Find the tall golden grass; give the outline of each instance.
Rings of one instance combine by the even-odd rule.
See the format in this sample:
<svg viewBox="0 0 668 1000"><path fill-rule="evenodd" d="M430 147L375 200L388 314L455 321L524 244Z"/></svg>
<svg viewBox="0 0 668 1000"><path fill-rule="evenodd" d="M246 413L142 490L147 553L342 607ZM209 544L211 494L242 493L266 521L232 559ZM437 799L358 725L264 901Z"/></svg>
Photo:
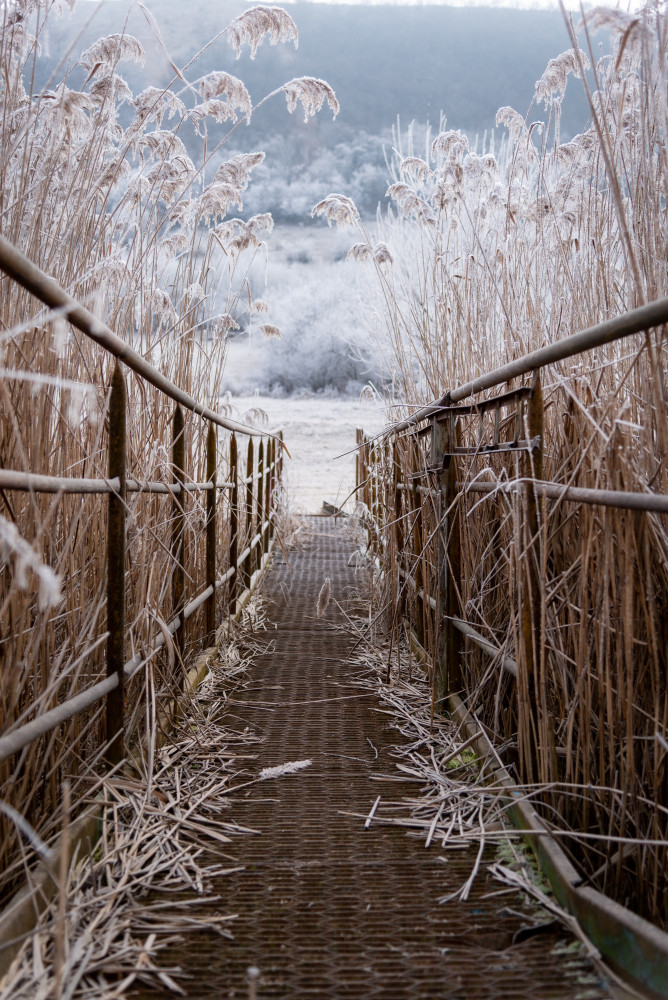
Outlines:
<svg viewBox="0 0 668 1000"><path fill-rule="evenodd" d="M143 46L123 30L95 42L85 53L64 53L60 73L38 91L40 44L47 22L63 5L55 0L14 0L0 5L0 232L180 387L203 404L223 412L218 400L228 334L243 299L253 313L246 273L273 221L267 213L244 220L232 216L263 153L240 154L220 163L220 151L234 126L250 118L254 103L241 81L222 69L196 79L197 54L167 87L148 86L134 95L122 77L123 63L145 61ZM7 733L104 676L106 498L0 492L0 731ZM107 476L107 394L113 359L6 277L0 276L0 464L5 468L58 476ZM100 707L75 717L0 766L1 795L46 839L58 829L61 782L70 779L74 810L94 789L104 747ZM149 649L172 612L171 498L128 493L127 657ZM129 375L127 475L140 480L174 481L171 453L173 405L133 375ZM166 653L142 669L127 690L127 725L130 742L146 727L154 707L170 696L183 673L170 640ZM255 7L245 10L221 33L238 53L241 45L297 40L297 26L281 8ZM186 497L186 601L204 588L205 494ZM12 821L0 814L0 892L8 890L32 856ZM291 111L299 100L308 116L327 102L336 113L334 92L322 81L300 78L281 87ZM206 428L199 418L186 414L186 480L206 481ZM199 611L185 627L185 660L203 633L203 614ZM220 551L226 551L229 507L222 493L218 507ZM229 442L219 434L218 481L229 479ZM192 160L182 140L188 130L199 136L200 160ZM250 524L242 512L240 550ZM245 476L245 447L241 442L240 476Z"/></svg>
<svg viewBox="0 0 668 1000"><path fill-rule="evenodd" d="M390 195L397 207L378 223L382 242L374 246L366 234L353 253L370 261L375 280L374 319L387 353L391 401L400 415L522 354L668 293L667 136L668 21L664 11L651 5L636 15L600 9L587 16L576 47L554 59L535 89L545 108L542 125L508 107L497 114L508 133L497 156L491 148L476 152L462 133L442 130L421 156L399 135ZM565 843L587 880L660 924L668 919L668 685L668 525L663 515L549 501L539 509L539 617L545 638L536 667L536 719L528 711L526 690L471 644L462 655L465 701L512 757L523 746L534 745L538 762L532 775L517 756L519 777L533 783L547 820L570 834ZM542 373L545 410L543 479L577 486L666 493L668 440L666 329L662 328L546 368ZM521 682L523 577L527 554L524 506L517 495L461 495L459 500L462 573L458 581L458 614L517 662ZM437 597L436 511L429 498L404 491L400 518L406 547L419 510L419 566L428 592ZM377 448L374 479L387 580L395 579L393 467L388 449ZM568 86L587 86L592 120L583 133L564 143L559 134L561 101L569 76L582 74L591 65L588 82L568 81ZM527 474L518 460L481 457L459 458L459 480L513 478ZM403 440L396 455L404 473L430 465L425 443ZM608 28L611 52L597 60L590 41L591 32ZM476 445L480 417L460 420L461 443ZM427 614L425 642L435 652L437 623ZM317 210L334 217L342 204L334 195ZM409 589L405 594L415 621L418 610ZM491 417L484 418L485 442L491 439ZM512 428L501 425L501 440L512 437ZM392 620L397 591L388 594Z"/></svg>

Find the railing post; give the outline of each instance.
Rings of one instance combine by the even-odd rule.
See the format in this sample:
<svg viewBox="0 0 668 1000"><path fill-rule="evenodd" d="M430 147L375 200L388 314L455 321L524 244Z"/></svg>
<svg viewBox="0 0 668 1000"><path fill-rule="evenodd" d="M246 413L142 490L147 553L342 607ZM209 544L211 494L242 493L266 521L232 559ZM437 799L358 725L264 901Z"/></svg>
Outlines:
<svg viewBox="0 0 668 1000"><path fill-rule="evenodd" d="M455 420L451 415L447 421L435 421L432 430L432 466L437 467L439 524L437 535L438 610L437 621L437 666L435 678L436 694L440 704L452 692L462 688L461 655L461 635L452 622L458 611L457 584L461 577L460 534L458 506L455 502L457 493L457 460L447 453L454 452L457 438Z"/></svg>
<svg viewBox="0 0 668 1000"><path fill-rule="evenodd" d="M361 483L360 462L360 448L362 432L362 429L358 428L356 430L356 440L355 463L355 497L357 497L357 491Z"/></svg>
<svg viewBox="0 0 668 1000"><path fill-rule="evenodd" d="M176 489L173 496L172 507L172 535L171 552L173 560L172 591L172 610L173 616L181 615L184 604L185 580L185 493L183 486L185 479L184 469L185 463L185 425L182 408L177 404L174 412L173 423L172 452L173 480ZM182 667L184 642L184 623L182 620L174 634L174 639L178 656ZM183 669L180 674L183 680Z"/></svg>
<svg viewBox="0 0 668 1000"><path fill-rule="evenodd" d="M401 572L403 565L403 552L404 546L402 514L401 467L398 455L399 449L395 438L392 445L394 501L393 509L394 519L393 535L395 552L394 563L396 567L397 579L395 600L397 621L400 623L405 613L405 600L406 584L402 579Z"/></svg>
<svg viewBox="0 0 668 1000"><path fill-rule="evenodd" d="M232 485L230 499L230 526L229 549L229 567L234 570L228 585L228 615L232 615L235 609L235 605L238 589L238 550L239 526L238 477L238 452L236 436L233 432L230 439L229 464L229 475Z"/></svg>
<svg viewBox="0 0 668 1000"><path fill-rule="evenodd" d="M379 530L378 503L378 453L375 441L370 447L371 491L371 523L372 527L371 544L371 550L374 556L379 556L378 535Z"/></svg>
<svg viewBox="0 0 668 1000"><path fill-rule="evenodd" d="M528 481L525 488L524 549L524 564L521 613L524 670L518 674L518 749L523 780L530 782L540 780L540 758L545 756L539 752L540 738L540 726L537 699L537 671L540 663L542 640L541 614L540 553L538 503L533 480L543 478L543 443L544 421L543 397L540 377L536 371L532 392L528 402L527 433L530 443L536 438L540 440L536 446L530 444L523 460L524 474ZM523 702L526 712L521 712Z"/></svg>
<svg viewBox="0 0 668 1000"><path fill-rule="evenodd" d="M255 551L255 557L251 564L257 571L261 566L262 558L264 550L264 532L263 534L265 485L264 441L260 438L258 453L257 507L257 523L256 532L260 536L258 544Z"/></svg>
<svg viewBox="0 0 668 1000"><path fill-rule="evenodd" d="M362 447L360 452L362 464L363 485L362 494L362 499L370 515L371 513L371 499L370 476L370 446L367 437L363 433L362 440Z"/></svg>
<svg viewBox="0 0 668 1000"><path fill-rule="evenodd" d="M207 480L214 485L207 493L206 508L207 512L206 529L206 586L214 588L211 595L207 600L206 607L206 618L207 646L214 641L216 626L216 595L215 591L216 575L216 510L217 500L216 477L217 455L217 435L213 423L210 421L207 436Z"/></svg>
<svg viewBox="0 0 668 1000"><path fill-rule="evenodd" d="M124 667L125 597L125 560L126 538L125 532L126 506L126 393L125 382L120 364L116 361L111 383L109 410L109 440L108 473L110 479L118 477L120 484L118 493L110 493L108 502L107 557L107 676L117 675L119 684L106 696L106 760L110 767L118 765L124 757Z"/></svg>
<svg viewBox="0 0 668 1000"><path fill-rule="evenodd" d="M414 571L415 587L415 604L416 614L415 631L419 644L424 645L425 638L423 598L420 593L423 587L422 524L422 517L421 498L418 490L419 478L412 479L412 487L410 493L413 510L412 539L412 562L411 571ZM414 440L412 444L410 465L414 472L418 471L419 445Z"/></svg>
<svg viewBox="0 0 668 1000"><path fill-rule="evenodd" d="M249 437L246 470L246 515L244 539L244 550L250 545L253 535L254 509L254 497L253 493L254 477L254 446L252 437ZM242 589L249 589L252 572L252 549L248 554L241 569Z"/></svg>
<svg viewBox="0 0 668 1000"><path fill-rule="evenodd" d="M272 438L271 445L271 457L269 491L269 511L268 516L269 520L268 539L269 543L273 539L275 531L275 515L274 506L276 498L277 460L277 442L275 438Z"/></svg>
<svg viewBox="0 0 668 1000"><path fill-rule="evenodd" d="M264 492L264 508L263 521L267 522L266 529L263 529L263 539L262 550L263 554L267 554L269 547L271 520L271 497L272 491L271 487L272 471L272 441L268 438L266 444L266 462Z"/></svg>

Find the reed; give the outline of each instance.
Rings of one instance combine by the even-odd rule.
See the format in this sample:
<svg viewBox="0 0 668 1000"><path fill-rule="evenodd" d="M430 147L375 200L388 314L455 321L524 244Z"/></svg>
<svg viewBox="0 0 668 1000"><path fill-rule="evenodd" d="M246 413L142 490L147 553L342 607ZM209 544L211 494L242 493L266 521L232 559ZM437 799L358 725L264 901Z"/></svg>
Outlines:
<svg viewBox="0 0 668 1000"><path fill-rule="evenodd" d="M535 104L526 118L507 106L496 117L508 132L499 149L474 147L463 133L442 129L419 155L412 132L397 136L390 195L395 207L378 221L378 244L365 231L352 253L370 269L372 307L385 352L390 401L401 416L515 357L668 293L666 190L668 27L664 15L650 6L634 16L600 8L585 18L578 41L568 21L573 49L553 59L536 87ZM494 661L468 641L461 657L465 701L499 742L509 741L519 776L539 788L544 817L567 835L565 842L586 880L664 926L668 917L667 685L668 524L665 515L558 501L538 501L536 538L528 538L525 506L518 493L458 494L461 573L456 580L458 614L500 650ZM665 494L668 480L665 326L543 369L544 441L542 478L562 484ZM403 601L424 646L436 654L440 621L418 591L439 602L437 535L444 508L416 486L433 487L426 441L404 437L396 441L395 459L407 484L412 471L424 474L396 502L391 457L377 446L371 457L371 517L383 527L375 549L391 581L399 557L418 583L417 594L405 582L385 593L387 622L396 624L395 603ZM517 457L458 456L457 480L466 483L542 475ZM566 85L587 87L592 120L582 135L560 142L560 110ZM544 640L535 652L535 691L528 691L522 612L535 541L537 596L531 615ZM458 418L461 444L490 441L495 432L492 413ZM314 210L330 218L361 224L352 203L332 195ZM611 52L596 60L590 41L593 31L608 28ZM498 439L512 440L515 416L504 410ZM505 656L517 661L519 683L500 665ZM592 65L588 82L567 81Z"/></svg>
<svg viewBox="0 0 668 1000"><path fill-rule="evenodd" d="M229 330L235 327L240 301L250 299L247 271L273 225L268 212L243 220L232 215L264 153L238 154L221 163L221 152L235 127L250 120L254 105L241 80L222 70L196 77L198 52L167 86L148 85L135 95L121 76L124 64L146 60L142 45L122 28L83 51L65 53L59 72L38 90L40 42L49 19L61 11L61 0L12 0L0 5L0 232L147 360L198 401L222 413L218 400ZM0 731L6 733L104 677L106 497L32 494L1 490L0 495ZM108 393L114 359L5 276L0 276L0 463L3 468L60 476L101 478L107 475ZM187 602L206 586L205 539L207 515L205 494L149 495L127 493L127 657L149 649L160 630L166 637L164 654L151 658L126 689L127 738L132 742L151 720L146 693L154 692L159 713L182 683L184 664L205 631L204 608L192 617L174 641L164 628L174 611L172 529L182 516L185 524L183 600ZM46 840L60 830L60 788L69 780L73 814L97 779L105 743L100 710L95 706L0 765L1 793ZM127 475L140 481L203 482L208 479L205 422L187 411L180 437L184 467L176 468L172 450L174 409L162 395L131 374L127 378ZM249 7L220 33L237 52L246 43L254 53L262 42L297 42L297 26L281 8ZM0 892L10 891L29 860L13 822L0 815ZM325 82L301 77L268 96L285 96L290 112L299 100L308 117L326 102L336 114L336 98ZM229 435L218 433L217 481L230 480ZM221 493L215 518L223 552L228 544L229 494ZM238 527L241 539L249 533L250 517L241 509ZM228 596L219 589L219 620ZM243 482L249 472L241 462L238 475Z"/></svg>

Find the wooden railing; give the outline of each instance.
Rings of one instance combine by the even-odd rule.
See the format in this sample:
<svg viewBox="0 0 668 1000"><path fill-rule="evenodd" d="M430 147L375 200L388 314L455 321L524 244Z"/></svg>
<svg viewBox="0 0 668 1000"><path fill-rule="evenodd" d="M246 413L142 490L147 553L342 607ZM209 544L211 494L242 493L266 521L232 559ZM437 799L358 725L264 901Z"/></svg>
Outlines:
<svg viewBox="0 0 668 1000"><path fill-rule="evenodd" d="M570 891L584 876L575 874L570 861L610 895L628 898L634 888L634 841L625 825L634 803L638 845L635 885L653 885L664 899L667 852L660 847L668 834L664 780L650 781L668 765L664 715L666 646L632 630L631 613L615 625L620 650L615 655L625 685L598 678L585 653L576 668L554 641L555 629L567 627L551 605L555 578L564 579L573 568L560 563L561 532L577 533L579 512L589 508L620 511L614 530L632 550L642 543L644 519L668 515L668 496L647 486L642 492L579 485L577 456L556 462L547 442L543 380L546 367L668 322L667 298L523 356L452 390L372 439L358 430L357 495L364 511L370 553L383 573L392 628L406 630L415 653L430 666L434 709L451 709L455 701L476 727L507 748L507 763L538 806L542 819L569 851L561 901L576 913L583 900ZM648 618L657 635L664 634L668 596L648 582ZM588 745L607 788L589 787L573 768ZM621 773L629 754L645 755L645 763L632 770L633 788L615 791L613 745ZM661 935L654 953L657 963L648 980L668 990L668 939ZM554 407L565 378L561 376L548 386L552 422L569 418L569 403ZM662 381L656 357L662 347L647 336L635 351L649 350L648 370ZM620 952L627 929L596 943L613 957ZM650 405L653 421L665 422L666 398L653 396ZM636 910L660 921L660 907L651 909L642 893L632 901ZM627 803L614 817L599 807L605 796ZM619 727L616 745L602 735L609 716ZM585 718L581 692L593 691L592 718ZM583 638L591 628L591 610L578 611ZM544 465L564 470L563 480L545 480ZM653 657L649 673L662 688L638 680L647 673L647 656ZM651 831L649 849L642 850L642 829ZM601 896L600 912L610 914L609 899ZM668 455L658 454L656 469L664 468ZM636 973L645 959L636 953Z"/></svg>
<svg viewBox="0 0 668 1000"><path fill-rule="evenodd" d="M433 659L438 699L462 687L460 635L464 635L485 653L497 657L510 674L517 677L517 663L456 614L458 584L462 574L460 547L459 508L467 495L511 496L522 500L527 572L524 590L522 640L528 675L534 674L537 649L542 645L541 622L532 616L539 603L534 569L540 564L537 506L540 498L638 511L668 514L668 497L664 494L575 487L567 482L545 482L542 475L544 450L543 397L540 372L546 366L668 322L668 297L535 351L444 394L440 400L421 409L374 438L368 438L360 428L357 433L356 492L368 511L369 549L378 558L391 547L397 571L396 606L401 616L408 613L417 637ZM530 373L531 382L489 398L463 405L460 401ZM493 457L510 458L513 464L491 480L477 481L485 462ZM477 424L476 440L462 446L463 421ZM538 777L529 752L523 759L523 778ZM474 471L462 480L462 459L483 460ZM485 421L493 420L489 440L485 441ZM413 602L406 601L409 590L414 596Z"/></svg>
<svg viewBox="0 0 668 1000"><path fill-rule="evenodd" d="M166 648L175 664L162 699L166 704L181 694L190 654L213 643L218 626L242 604L271 547L275 531L276 500L282 472L283 452L282 436L262 432L229 419L191 397L151 365L0 236L0 269L116 358L108 393L107 430L108 475L104 478L75 478L0 468L0 492L6 505L10 494L107 495L106 546L96 554L101 568L106 564L106 633L90 643L93 651L105 645L106 676L92 684L84 684L71 696L59 702L45 711L20 704L16 721L6 719L0 739L0 764L5 761L14 782L22 751L98 705L103 707L98 754L102 754L108 768L116 768L125 756L127 685ZM126 595L132 593L131 556L127 539L128 493L168 505L164 516L171 522L171 537L167 545L172 587L165 587L165 605L151 609L155 633L144 649L129 648L130 623L126 619ZM126 461L132 429L128 407L125 368L174 403L171 440L165 443L171 457L172 481L143 481L127 475ZM187 459L185 411L204 423L206 479L196 483ZM205 496L204 559L186 544L188 497ZM185 650L185 623L199 612L197 632ZM139 507L132 512L134 538L142 531ZM238 436L249 439L245 461L239 458ZM12 677L13 663L4 658L3 669L6 682ZM204 579L197 580L196 563L205 565ZM146 696L144 689L133 694L133 700ZM227 431L224 443L219 440L219 430Z"/></svg>

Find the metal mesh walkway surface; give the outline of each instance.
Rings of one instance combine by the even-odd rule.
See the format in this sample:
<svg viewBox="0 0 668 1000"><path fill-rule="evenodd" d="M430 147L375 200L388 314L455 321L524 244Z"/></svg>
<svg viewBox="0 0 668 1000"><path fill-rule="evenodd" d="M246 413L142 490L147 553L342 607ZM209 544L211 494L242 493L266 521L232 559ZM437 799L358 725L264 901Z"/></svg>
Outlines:
<svg viewBox="0 0 668 1000"><path fill-rule="evenodd" d="M236 913L233 942L201 934L171 956L190 976L184 985L190 998L248 997L247 967L259 967L258 1000L297 1000L444 999L455 1000L602 998L611 996L579 954L563 948L564 936L546 934L512 944L515 932L530 923L520 895L502 894L483 866L468 901L439 905L437 900L460 887L470 873L476 851L452 852L444 865L436 845L429 848L397 827L377 825L365 830L363 820L344 813L368 814L380 787L370 775L397 773L390 752L398 737L387 716L378 712L377 697L346 683L359 668L348 660L355 640L333 600L320 620L316 616L317 597L326 576L330 578L333 598L345 608L360 603L352 555L354 547L343 529L330 520L314 519L311 539L303 550L290 552L288 566L277 549L264 584L265 609L275 628L271 650L254 658L251 686L231 697L226 725L249 727L265 736L257 769L310 758L313 766L277 780L258 783L234 798L235 819L262 834L245 837L234 846L245 868L214 887L226 912ZM417 785L399 782L391 786L391 798L415 797ZM559 940L563 953L552 950Z"/></svg>

